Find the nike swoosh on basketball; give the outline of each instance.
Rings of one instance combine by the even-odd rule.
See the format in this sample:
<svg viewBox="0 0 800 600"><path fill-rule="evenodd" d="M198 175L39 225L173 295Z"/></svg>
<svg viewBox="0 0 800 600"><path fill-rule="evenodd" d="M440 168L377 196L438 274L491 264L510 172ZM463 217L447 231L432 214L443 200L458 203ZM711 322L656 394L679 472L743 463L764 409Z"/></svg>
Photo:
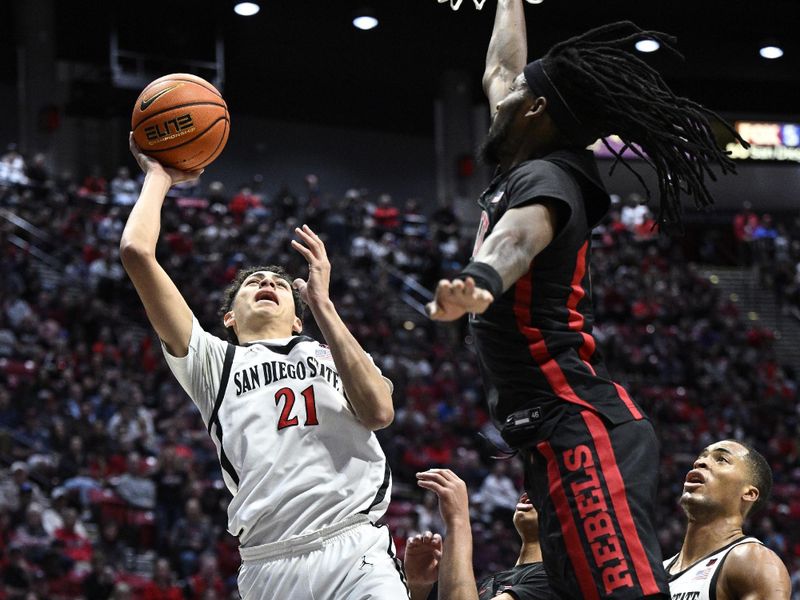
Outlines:
<svg viewBox="0 0 800 600"><path fill-rule="evenodd" d="M140 110L143 111L147 109L154 101L178 87L183 84L178 84L164 89L152 96L148 99L142 100L140 106Z"/></svg>

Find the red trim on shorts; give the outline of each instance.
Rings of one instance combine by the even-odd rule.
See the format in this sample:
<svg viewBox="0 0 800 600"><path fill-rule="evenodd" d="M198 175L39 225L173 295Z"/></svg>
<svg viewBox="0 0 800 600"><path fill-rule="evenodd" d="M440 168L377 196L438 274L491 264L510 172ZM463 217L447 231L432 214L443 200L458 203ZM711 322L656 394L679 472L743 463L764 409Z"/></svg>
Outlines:
<svg viewBox="0 0 800 600"><path fill-rule="evenodd" d="M607 430L602 420L590 411L582 411L581 415L592 437L605 481L608 494L611 500L615 514L636 573L643 595L658 594L662 593L655 580L652 569L642 544L631 513L625 490L625 485L619 470Z"/></svg>
<svg viewBox="0 0 800 600"><path fill-rule="evenodd" d="M549 495L554 504L561 527L564 543L584 599L591 600L599 600L599 594L586 556L583 551L583 545L565 493L557 460L551 446L546 440L537 444L537 450L546 458L549 487Z"/></svg>
<svg viewBox="0 0 800 600"><path fill-rule="evenodd" d="M534 360L542 371L551 387L558 396L572 403L594 410L591 404L580 398L569 384L560 366L550 355L540 329L531 326L532 271L531 269L515 283L515 300L513 308L518 329L528 342L529 351Z"/></svg>
<svg viewBox="0 0 800 600"><path fill-rule="evenodd" d="M568 320L568 326L572 331L579 332L583 338L583 342L579 350L579 357L593 370L588 363L596 348L596 342L594 338L583 330L585 323L584 315L578 311L577 307L580 302L585 296L586 292L582 285L582 282L586 272L586 257L589 243L588 239L581 247L578 252L571 284L571 293L567 300Z"/></svg>
<svg viewBox="0 0 800 600"><path fill-rule="evenodd" d="M641 413L631 399L624 387L615 382L612 382L619 396L622 400L631 413L635 420L641 420L643 417Z"/></svg>

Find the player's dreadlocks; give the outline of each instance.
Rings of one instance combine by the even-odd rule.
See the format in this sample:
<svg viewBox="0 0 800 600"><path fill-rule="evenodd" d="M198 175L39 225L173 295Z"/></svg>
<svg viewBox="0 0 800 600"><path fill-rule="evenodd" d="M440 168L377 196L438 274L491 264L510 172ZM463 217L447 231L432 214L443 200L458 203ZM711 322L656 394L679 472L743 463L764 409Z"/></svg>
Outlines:
<svg viewBox="0 0 800 600"><path fill-rule="evenodd" d="M742 145L748 145L730 126L714 112L687 98L675 95L657 72L629 50L631 43L641 39L655 39L670 52L683 59L675 47L675 37L657 31L643 30L628 20L602 26L554 45L540 61L552 82L562 94L570 112L584 128L587 138L570 140L582 144L614 134L620 137L625 146L617 151L603 138L603 142L616 158L612 170L620 163L634 174L650 195L650 191L642 178L621 156L627 148L648 162L657 173L660 203L657 220L660 227L680 226L683 213L679 195L682 191L692 196L698 209L714 203L705 183L705 175L716 181L712 166L717 164L723 173L735 172L734 162L718 147L709 123L709 117L718 118Z"/></svg>

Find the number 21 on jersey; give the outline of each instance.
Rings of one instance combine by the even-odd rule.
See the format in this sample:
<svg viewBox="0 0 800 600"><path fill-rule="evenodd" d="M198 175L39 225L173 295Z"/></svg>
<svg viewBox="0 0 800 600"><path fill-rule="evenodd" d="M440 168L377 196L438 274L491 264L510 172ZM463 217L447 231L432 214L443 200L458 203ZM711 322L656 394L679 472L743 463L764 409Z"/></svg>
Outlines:
<svg viewBox="0 0 800 600"><path fill-rule="evenodd" d="M280 406L283 401L283 407L280 414L277 429L280 430L290 427L298 426L299 422L298 415L293 413L293 410L296 398L295 392L289 387L285 387L278 390L275 395L275 402L276 406ZM316 405L313 385L303 390L299 393L303 397L305 405L305 426L314 426L319 425L316 412Z"/></svg>

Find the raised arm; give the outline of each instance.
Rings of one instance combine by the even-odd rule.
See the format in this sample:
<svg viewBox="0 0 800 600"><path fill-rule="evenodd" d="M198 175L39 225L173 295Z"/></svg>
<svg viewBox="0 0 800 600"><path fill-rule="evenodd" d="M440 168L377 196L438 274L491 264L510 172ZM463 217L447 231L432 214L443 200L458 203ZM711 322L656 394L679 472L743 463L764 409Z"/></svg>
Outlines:
<svg viewBox="0 0 800 600"><path fill-rule="evenodd" d="M202 171L185 172L164 168L156 161L141 153L131 137L130 142L131 151L145 174L145 179L140 195L129 216L120 241L120 255L122 263L139 295L151 324L171 355L181 357L187 354L192 325L192 314L186 302L171 279L157 261L155 255L160 229L160 213L167 192L173 184L196 179Z"/></svg>
<svg viewBox="0 0 800 600"><path fill-rule="evenodd" d="M302 241L292 240L292 245L309 263L309 276L307 281L296 279L294 284L309 307L329 347L348 400L360 421L372 431L390 426L395 416L390 386L342 320L329 296L330 266L323 241L307 226L294 230Z"/></svg>
<svg viewBox="0 0 800 600"><path fill-rule="evenodd" d="M435 492L439 500L439 509L447 529L439 565L439 600L478 600L477 585L475 580L472 561L473 553L473 544L466 484L449 469L432 469L417 474L417 482L419 486Z"/></svg>
<svg viewBox="0 0 800 600"><path fill-rule="evenodd" d="M507 95L510 85L522 71L527 62L527 43L525 19L522 0L497 0L497 7L493 30L487 53L485 69L482 82L484 91L488 99L491 117L495 114L497 104Z"/></svg>

